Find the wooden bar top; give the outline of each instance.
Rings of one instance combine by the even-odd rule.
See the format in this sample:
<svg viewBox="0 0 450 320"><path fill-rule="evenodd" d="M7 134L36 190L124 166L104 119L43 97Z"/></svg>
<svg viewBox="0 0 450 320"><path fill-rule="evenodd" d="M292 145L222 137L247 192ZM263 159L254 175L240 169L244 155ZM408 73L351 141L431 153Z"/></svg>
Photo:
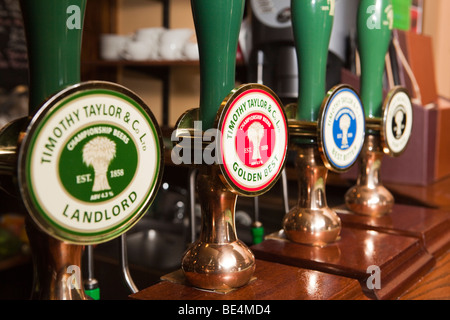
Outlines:
<svg viewBox="0 0 450 320"><path fill-rule="evenodd" d="M220 293L200 290L180 281L163 280L157 284L130 296L131 299L140 300L327 300L331 299L350 300L385 299L416 300L450 300L450 178L426 187L388 185L390 189L406 198L414 199L415 203L422 202L426 206L412 206L405 204L395 204L391 214L376 219L355 215L337 210L343 225L340 239L334 244L321 248L310 247L292 243L278 233L266 236L265 241L251 248L257 259L255 279L245 286L227 293ZM382 286L381 290L367 288L366 281L369 276L366 268L371 265L377 265L381 268Z"/></svg>
<svg viewBox="0 0 450 320"><path fill-rule="evenodd" d="M138 300L250 300L365 300L369 299L362 291L359 283L355 280L320 272L285 265L261 260L256 260L255 279L245 286L225 294L202 290L191 287L185 283L165 280L131 295L129 299ZM436 260L436 266L399 296L398 300L450 300L450 252L446 252Z"/></svg>
<svg viewBox="0 0 450 320"><path fill-rule="evenodd" d="M299 267L326 272L356 279L360 282L365 294L374 299L396 299L408 288L415 283L433 267L435 263L433 256L425 250L418 238L383 233L372 230L344 227L341 232L340 239L335 242L324 247L316 247L299 244L286 240L281 230L279 234L269 236L262 243L252 246L251 249L257 258ZM373 267L379 268L381 279L381 288L371 288L366 285L367 281L372 274L367 271Z"/></svg>
<svg viewBox="0 0 450 320"><path fill-rule="evenodd" d="M450 176L448 176L435 182L425 186L415 185L402 184L390 183L385 183L386 188L387 188L392 192L399 195L403 196L406 198L410 198L420 202L429 207L437 208L445 210L450 212Z"/></svg>
<svg viewBox="0 0 450 320"><path fill-rule="evenodd" d="M450 248L450 212L438 209L433 209L415 206L396 204L393 207L392 212L381 217L372 217L354 214L347 210L344 205L334 208L342 221L343 225L358 228L392 234L403 235L420 239L428 252L437 257Z"/></svg>
<svg viewBox="0 0 450 320"><path fill-rule="evenodd" d="M223 293L201 290L190 286L184 282L181 269L176 276L170 275L166 278L178 278L178 281L163 280L157 284L131 295L129 298L139 300L341 300L346 299L353 300L368 299L363 293L357 280L316 271L261 260L257 260L254 279L244 287L233 290L227 293Z"/></svg>
<svg viewBox="0 0 450 320"><path fill-rule="evenodd" d="M399 299L402 300L450 300L450 252L448 251L436 259L436 264L434 268L416 283L407 290Z"/></svg>

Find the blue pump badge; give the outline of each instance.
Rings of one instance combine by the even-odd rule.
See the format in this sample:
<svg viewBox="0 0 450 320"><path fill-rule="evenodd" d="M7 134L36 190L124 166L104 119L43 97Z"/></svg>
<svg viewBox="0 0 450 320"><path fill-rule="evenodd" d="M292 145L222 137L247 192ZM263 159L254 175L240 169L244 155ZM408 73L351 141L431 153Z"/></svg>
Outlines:
<svg viewBox="0 0 450 320"><path fill-rule="evenodd" d="M322 153L325 166L333 171L342 172L346 171L354 164L358 157L364 143L365 133L365 118L364 109L360 99L356 92L349 86L345 85L338 85L328 92L326 98L324 99L319 117L319 147Z"/></svg>

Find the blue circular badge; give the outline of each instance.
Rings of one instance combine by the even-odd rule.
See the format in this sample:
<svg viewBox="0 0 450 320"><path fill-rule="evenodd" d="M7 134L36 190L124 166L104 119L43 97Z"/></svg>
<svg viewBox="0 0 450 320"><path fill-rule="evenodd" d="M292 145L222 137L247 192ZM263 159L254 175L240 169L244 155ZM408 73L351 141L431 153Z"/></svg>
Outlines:
<svg viewBox="0 0 450 320"><path fill-rule="evenodd" d="M356 161L364 143L365 135L365 113L360 98L352 88L346 85L338 85L328 92L327 96L324 100L319 118L319 146L325 166L332 171L343 172L349 169Z"/></svg>

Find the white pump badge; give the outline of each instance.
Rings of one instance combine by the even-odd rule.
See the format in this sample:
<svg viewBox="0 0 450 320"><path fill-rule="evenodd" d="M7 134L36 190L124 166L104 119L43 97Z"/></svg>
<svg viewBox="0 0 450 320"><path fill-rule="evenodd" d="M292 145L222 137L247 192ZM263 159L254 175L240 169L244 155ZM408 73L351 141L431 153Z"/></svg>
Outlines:
<svg viewBox="0 0 450 320"><path fill-rule="evenodd" d="M411 100L405 88L397 87L390 91L386 99L383 107L382 136L382 140L385 152L393 156L398 156L405 150L410 138L412 130L413 113Z"/></svg>
<svg viewBox="0 0 450 320"><path fill-rule="evenodd" d="M29 212L35 222L45 231L56 238L73 243L92 244L107 241L121 234L130 228L141 218L152 202L160 182L162 171L162 146L160 130L152 114L144 102L126 88L109 82L92 81L75 85L60 92L48 100L32 119L21 147L19 158L19 179L22 196Z"/></svg>

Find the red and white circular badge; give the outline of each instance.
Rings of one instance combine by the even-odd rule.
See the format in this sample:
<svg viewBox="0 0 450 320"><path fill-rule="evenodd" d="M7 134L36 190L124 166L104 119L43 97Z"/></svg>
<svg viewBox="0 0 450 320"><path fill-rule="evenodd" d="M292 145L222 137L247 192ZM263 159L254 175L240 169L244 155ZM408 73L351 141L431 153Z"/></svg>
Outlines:
<svg viewBox="0 0 450 320"><path fill-rule="evenodd" d="M269 190L277 180L284 166L288 143L288 130L286 118L279 98L267 87L257 84L246 84L233 91L225 100L217 128L220 130L221 139L220 144L221 155L219 164L223 175L230 188L239 194L249 196L257 196Z"/></svg>

